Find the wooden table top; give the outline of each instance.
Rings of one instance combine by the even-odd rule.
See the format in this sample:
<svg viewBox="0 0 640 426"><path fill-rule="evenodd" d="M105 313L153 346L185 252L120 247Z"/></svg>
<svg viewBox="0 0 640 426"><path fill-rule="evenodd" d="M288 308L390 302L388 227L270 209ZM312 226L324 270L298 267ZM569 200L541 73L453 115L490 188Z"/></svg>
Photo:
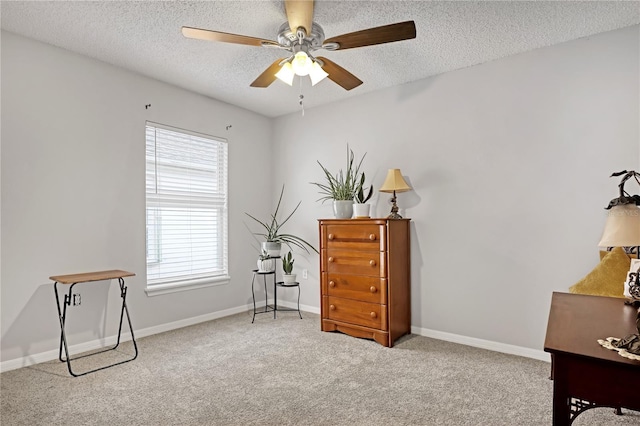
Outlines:
<svg viewBox="0 0 640 426"><path fill-rule="evenodd" d="M623 304L627 299L553 292L544 348L545 352L556 353L566 353L634 365L640 368L640 361L627 359L619 355L616 351L603 348L596 340L611 337L621 338L638 332L636 325L637 309L632 306Z"/></svg>
<svg viewBox="0 0 640 426"><path fill-rule="evenodd" d="M107 271L102 271L54 276L49 277L49 279L62 284L71 284L83 282L101 281L132 276L135 276L135 273L122 270L105 270Z"/></svg>

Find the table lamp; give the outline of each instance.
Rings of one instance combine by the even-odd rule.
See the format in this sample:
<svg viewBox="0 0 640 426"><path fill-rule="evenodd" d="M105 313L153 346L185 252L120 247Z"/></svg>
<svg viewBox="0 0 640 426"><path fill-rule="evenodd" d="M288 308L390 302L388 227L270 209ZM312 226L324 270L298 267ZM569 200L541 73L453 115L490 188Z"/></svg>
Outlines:
<svg viewBox="0 0 640 426"><path fill-rule="evenodd" d="M640 185L640 174L634 171L625 171L614 173L610 177L623 176L619 185L619 197L612 200L605 209L609 210L602 237L598 245L602 247L625 247L625 251L633 253L634 249L637 257L640 258L640 195L630 195L624 188L625 183L632 178ZM640 310L639 308L636 322L638 333L627 336L611 343L612 348L618 350L623 357L625 352L634 355L640 355ZM625 303L640 307L640 298L636 297L640 294L640 270L630 274L629 281L629 291L634 301Z"/></svg>
<svg viewBox="0 0 640 426"><path fill-rule="evenodd" d="M402 219L402 216L398 214L398 208L396 202L396 192L406 192L411 190L412 188L407 184L402 175L400 169L389 169L383 185L379 190L381 192L394 193L391 199L392 205L391 214L387 217L390 219Z"/></svg>
<svg viewBox="0 0 640 426"><path fill-rule="evenodd" d="M640 259L640 195L631 195L623 189L626 181L633 177L640 186L640 174L634 171L628 171L624 171L612 174L612 177L624 175L619 185L620 196L612 200L606 208L609 212L605 224L603 234L598 246L603 247L621 247L630 248L626 251L636 254Z"/></svg>

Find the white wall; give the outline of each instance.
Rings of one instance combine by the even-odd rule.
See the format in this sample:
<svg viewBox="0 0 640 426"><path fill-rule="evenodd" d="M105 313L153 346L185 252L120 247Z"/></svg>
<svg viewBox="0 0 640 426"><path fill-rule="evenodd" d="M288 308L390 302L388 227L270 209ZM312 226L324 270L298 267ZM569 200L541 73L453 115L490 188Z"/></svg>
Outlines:
<svg viewBox="0 0 640 426"><path fill-rule="evenodd" d="M81 56L9 33L2 32L2 179L1 361L14 360L57 349L59 329L51 275L121 268L138 274L127 280L129 305L135 330L143 330L178 321L244 306L250 301L250 271L255 265L255 257L251 252L252 239L244 224L244 211L267 216L271 206L271 121L265 117ZM230 284L152 297L144 292L146 274L145 251L144 133L145 119L160 123L227 138L229 142L230 236ZM82 295L82 305L69 312L70 343L81 343L117 333L119 298L116 293L116 284L100 283L76 286Z"/></svg>
<svg viewBox="0 0 640 426"><path fill-rule="evenodd" d="M381 185L388 168L400 168L414 190L397 196L402 215L412 218L412 326L428 335L446 333L541 351L543 345L551 293L566 290L598 263L597 246L605 218L605 207L617 194L618 179L609 179L611 172L639 168L639 26L635 26L495 61L306 111L305 116L294 114L276 119L273 141L285 167L275 169L275 182L287 181L303 203L302 211L294 220L294 226L333 216L329 205L318 205L316 189L307 183L323 179L316 159L335 172L345 164L345 143L349 143L358 156L367 153L364 168L377 190ZM311 256L306 264L313 271L308 282L304 281L302 303L317 306L319 302L317 256ZM385 216L389 213L388 194L376 194L376 216ZM331 81L326 80L307 94L307 99Z"/></svg>
<svg viewBox="0 0 640 426"><path fill-rule="evenodd" d="M342 102L273 120L89 59L8 33L2 32L1 247L0 251L1 357L3 363L57 350L59 331L50 275L113 268L129 269L139 274L127 281L134 328L140 330L233 310L250 302L249 271L254 264L250 237L244 225L244 211L266 216L283 182L287 184L285 211L302 199L302 205L288 228L317 245L317 218L331 217L331 207L314 202L319 197L310 182L322 179L316 159L333 170L344 165L346 142L360 155L367 151L364 170L378 189L388 168L400 167L415 191L398 195L402 215L412 218L412 326L420 332L464 337L541 350L552 290L564 291L597 263L597 244L604 221L604 207L617 193L617 180L607 178L615 170L640 168L639 27L635 26L415 82ZM144 246L144 125L145 119L227 138L230 144L230 265L232 282L227 285L154 297L146 297ZM84 286L83 304L69 315L73 342L84 342L113 335L118 303L114 285ZM297 254L296 270L309 269L309 280L302 279L302 304L319 307L318 256ZM379 217L389 214L388 195L376 193L374 210ZM103 309L106 292L110 291L108 309Z"/></svg>

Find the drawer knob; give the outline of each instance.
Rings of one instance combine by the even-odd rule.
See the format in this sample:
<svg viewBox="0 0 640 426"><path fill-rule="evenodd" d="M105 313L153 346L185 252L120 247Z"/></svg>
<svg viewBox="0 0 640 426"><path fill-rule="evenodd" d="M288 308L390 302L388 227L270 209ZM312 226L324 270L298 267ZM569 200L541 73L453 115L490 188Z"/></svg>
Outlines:
<svg viewBox="0 0 640 426"><path fill-rule="evenodd" d="M333 262L334 260L334 258L333 257L329 257L328 260L328 262Z"/></svg>
<svg viewBox="0 0 640 426"><path fill-rule="evenodd" d="M333 287L331 288L335 287L335 283L334 281L330 281L329 283L329 287Z"/></svg>
<svg viewBox="0 0 640 426"><path fill-rule="evenodd" d="M372 293L376 293L377 289L375 286L371 286L370 288L370 292Z"/></svg>
<svg viewBox="0 0 640 426"><path fill-rule="evenodd" d="M369 264L371 265L369 266L375 267L376 265L376 261L374 260L370 260Z"/></svg>
<svg viewBox="0 0 640 426"><path fill-rule="evenodd" d="M376 235L374 234L370 234L369 237L370 240L373 241L376 239Z"/></svg>
<svg viewBox="0 0 640 426"><path fill-rule="evenodd" d="M375 319L377 316L376 312L371 312L370 315L371 318Z"/></svg>
<svg viewBox="0 0 640 426"><path fill-rule="evenodd" d="M334 240L335 236L334 238L334 234L329 234L328 237L329 240Z"/></svg>
<svg viewBox="0 0 640 426"><path fill-rule="evenodd" d="M335 305L331 304L329 307L329 309L333 311L334 309L335 311Z"/></svg>

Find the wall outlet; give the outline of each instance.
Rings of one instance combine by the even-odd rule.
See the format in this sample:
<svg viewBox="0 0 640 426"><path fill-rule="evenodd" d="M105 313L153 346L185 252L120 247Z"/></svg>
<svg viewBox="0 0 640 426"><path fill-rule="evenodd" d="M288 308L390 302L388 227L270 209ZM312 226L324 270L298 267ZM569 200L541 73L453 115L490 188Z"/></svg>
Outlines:
<svg viewBox="0 0 640 426"><path fill-rule="evenodd" d="M77 306L81 305L81 295L78 293L76 293L72 295L72 302L73 306Z"/></svg>
<svg viewBox="0 0 640 426"><path fill-rule="evenodd" d="M302 274L302 275L304 279L308 279L308 271L307 269L303 269Z"/></svg>

